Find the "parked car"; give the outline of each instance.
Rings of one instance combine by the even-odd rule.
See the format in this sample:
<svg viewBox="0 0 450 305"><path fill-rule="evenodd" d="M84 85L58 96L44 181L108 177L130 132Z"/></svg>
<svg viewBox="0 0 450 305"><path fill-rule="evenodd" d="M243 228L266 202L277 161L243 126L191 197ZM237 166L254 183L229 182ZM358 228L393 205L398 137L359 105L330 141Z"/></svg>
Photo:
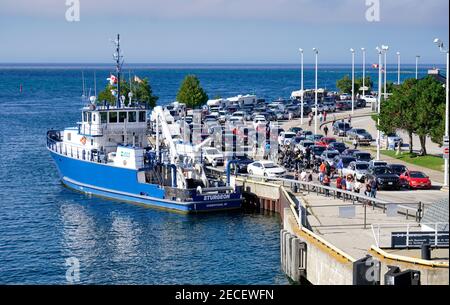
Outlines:
<svg viewBox="0 0 450 305"><path fill-rule="evenodd" d="M322 154L326 149L326 147L314 145L310 147L311 149L311 153L314 157L315 158L320 158L320 157Z"/></svg>
<svg viewBox="0 0 450 305"><path fill-rule="evenodd" d="M348 166L343 168L342 172L344 176L352 175L350 176L352 176L359 181L361 181L365 180L369 169L369 164L368 162L360 161L352 161L354 162L350 162Z"/></svg>
<svg viewBox="0 0 450 305"><path fill-rule="evenodd" d="M341 101L350 100L352 97L352 95L347 93L343 94L340 95L340 99Z"/></svg>
<svg viewBox="0 0 450 305"><path fill-rule="evenodd" d="M315 145L315 142L308 140L304 140L302 141L301 141L299 145L299 149L304 153L306 153L306 148L310 147Z"/></svg>
<svg viewBox="0 0 450 305"><path fill-rule="evenodd" d="M247 166L247 170L250 175L264 176L272 178L276 177L280 177L284 175L286 172L283 168L277 165L271 161L258 161L252 163Z"/></svg>
<svg viewBox="0 0 450 305"><path fill-rule="evenodd" d="M232 171L233 172L244 173L248 173L247 169L249 164L253 163L254 161L246 155L234 155L231 159L231 160L239 162L237 164L233 164L229 167Z"/></svg>
<svg viewBox="0 0 450 305"><path fill-rule="evenodd" d="M302 135L303 135L307 137L313 135L313 132L312 131L304 130L302 131Z"/></svg>
<svg viewBox="0 0 450 305"><path fill-rule="evenodd" d="M306 135L306 139L309 140L317 142L318 141L322 138L323 138L323 135L319 134L314 134L310 133L312 134Z"/></svg>
<svg viewBox="0 0 450 305"><path fill-rule="evenodd" d="M301 127L293 127L289 129L290 132L299 133L303 130Z"/></svg>
<svg viewBox="0 0 450 305"><path fill-rule="evenodd" d="M296 133L292 132L283 132L279 135L278 140L278 144L281 145L290 145L291 141L296 137Z"/></svg>
<svg viewBox="0 0 450 305"><path fill-rule="evenodd" d="M348 148L345 144L346 143L340 142L333 142L328 145L328 149L331 150L335 150L339 151L340 154Z"/></svg>
<svg viewBox="0 0 450 305"><path fill-rule="evenodd" d="M352 129L351 125L349 123L343 122L335 122L333 126L332 127L333 134L339 136L339 137L343 137L347 136L347 132Z"/></svg>
<svg viewBox="0 0 450 305"><path fill-rule="evenodd" d="M364 99L360 99L362 98L356 100L356 108L365 108L366 106L366 100Z"/></svg>
<svg viewBox="0 0 450 305"><path fill-rule="evenodd" d="M362 145L370 145L373 139L371 135L364 129L359 128L355 128L348 131L347 132L347 137L352 140L355 139L356 139L359 144Z"/></svg>
<svg viewBox="0 0 450 305"><path fill-rule="evenodd" d="M403 185L411 189L429 189L433 186L430 179L427 175L422 172L418 171L407 171L400 175L400 179L403 183Z"/></svg>
<svg viewBox="0 0 450 305"><path fill-rule="evenodd" d="M354 153L359 152L360 152L360 150L354 149L348 149L344 150L341 154L344 156L353 156Z"/></svg>
<svg viewBox="0 0 450 305"><path fill-rule="evenodd" d="M390 164L386 166L389 167L392 172L400 176L408 170L406 166L399 164Z"/></svg>
<svg viewBox="0 0 450 305"><path fill-rule="evenodd" d="M378 189L382 190L385 189L394 189L398 190L401 188L400 177L392 172L388 167L384 166L382 166L378 167L370 168L367 174L367 179L371 179L376 180L378 185Z"/></svg>
<svg viewBox="0 0 450 305"><path fill-rule="evenodd" d="M358 161L364 161L369 162L373 159L372 158L370 153L357 151L353 153L353 158L354 156L357 160Z"/></svg>
<svg viewBox="0 0 450 305"><path fill-rule="evenodd" d="M329 165L333 167L334 165L334 158L337 156L339 156L339 152L335 150L326 150L321 154L320 159L323 161L327 162Z"/></svg>
<svg viewBox="0 0 450 305"><path fill-rule="evenodd" d="M267 123L267 120L262 116L259 116L255 117L255 118L253 122L253 126L255 130L259 128L257 127L264 126L264 128Z"/></svg>
<svg viewBox="0 0 450 305"><path fill-rule="evenodd" d="M369 166L370 168L379 167L385 167L389 164L387 162L383 161L376 160L373 160L369 161Z"/></svg>
<svg viewBox="0 0 450 305"><path fill-rule="evenodd" d="M343 168L344 168L348 167L351 162L355 162L357 160L353 157L347 156L343 156L339 155L334 158L334 163L335 165L339 163L342 159Z"/></svg>
<svg viewBox="0 0 450 305"><path fill-rule="evenodd" d="M222 153L216 148L204 147L202 150L202 154L204 162L208 165L212 165L214 167L221 165L224 165L224 157Z"/></svg>
<svg viewBox="0 0 450 305"><path fill-rule="evenodd" d="M336 103L333 101L324 101L324 103L323 104L325 109L324 110L328 112L335 112L336 110Z"/></svg>
<svg viewBox="0 0 450 305"><path fill-rule="evenodd" d="M395 133L385 134L386 133L381 133L381 146L385 147L392 150L396 148L399 143L403 142L403 139L400 137Z"/></svg>
<svg viewBox="0 0 450 305"><path fill-rule="evenodd" d="M350 103L347 101L341 101L343 100L336 102L336 109L340 111L344 111L352 109L351 108L351 103Z"/></svg>
<svg viewBox="0 0 450 305"><path fill-rule="evenodd" d="M365 95L360 98L363 99L367 102L365 103L375 103L377 102L377 98L375 96L371 95Z"/></svg>
<svg viewBox="0 0 450 305"><path fill-rule="evenodd" d="M328 137L322 137L320 140L316 141L316 145L320 146L324 146L324 147L328 148L328 146L332 143L337 142L336 138Z"/></svg>

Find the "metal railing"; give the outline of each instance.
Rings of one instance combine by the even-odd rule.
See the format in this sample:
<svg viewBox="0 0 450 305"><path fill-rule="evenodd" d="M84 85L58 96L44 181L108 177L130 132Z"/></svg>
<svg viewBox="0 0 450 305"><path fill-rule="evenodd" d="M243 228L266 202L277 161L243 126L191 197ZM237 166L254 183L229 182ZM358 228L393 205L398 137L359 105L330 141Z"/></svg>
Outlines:
<svg viewBox="0 0 450 305"><path fill-rule="evenodd" d="M438 239L440 234L438 228L441 224L448 227L449 223L435 222L437 223L427 223L415 224L407 223L399 224L401 223L393 224L394 223L388 224L372 224L371 227L373 236L377 247L382 247L387 243L386 238L390 240L392 231L388 231L386 234L382 233L382 229L389 229L387 228L393 229L398 228L400 229L405 228L406 240L406 248L410 247L410 239L411 233L421 232L426 233L432 232L434 236L433 246L438 247L439 245ZM431 231L422 231L422 226L426 226L434 229Z"/></svg>
<svg viewBox="0 0 450 305"><path fill-rule="evenodd" d="M415 203L401 203L389 202L357 193L315 183L283 178L275 178L262 176L238 174L236 176L257 180L264 182L275 181L279 182L284 187L289 186L295 191L304 191L308 193L315 193L319 196L333 197L333 199L340 199L344 202L350 202L355 206L361 206L364 210L364 229L367 229L367 208L371 207L373 211L376 208L382 209L383 213L387 213L388 209L395 207L396 213L400 214L404 214L407 220L410 216L414 216L416 223L421 221L423 213L423 205L421 202ZM340 204L332 206L341 207L349 206L348 204ZM314 206L314 208L319 208L323 206ZM329 207L332 205L326 205L325 207ZM413 214L410 213L412 210Z"/></svg>

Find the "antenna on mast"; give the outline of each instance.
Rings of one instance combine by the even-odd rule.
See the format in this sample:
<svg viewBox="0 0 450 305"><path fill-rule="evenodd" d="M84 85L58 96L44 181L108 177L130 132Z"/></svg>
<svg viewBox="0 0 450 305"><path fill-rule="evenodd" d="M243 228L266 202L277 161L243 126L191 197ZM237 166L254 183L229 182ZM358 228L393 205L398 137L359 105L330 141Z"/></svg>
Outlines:
<svg viewBox="0 0 450 305"><path fill-rule="evenodd" d="M81 95L82 100L86 98L85 91L85 84L84 75L84 71L82 71L82 97Z"/></svg>
<svg viewBox="0 0 450 305"><path fill-rule="evenodd" d="M96 73L94 70L94 94L97 98L97 94L96 81Z"/></svg>
<svg viewBox="0 0 450 305"><path fill-rule="evenodd" d="M117 83L117 105L120 105L121 101L121 91L120 89L121 71L123 63L123 55L121 54L120 47L120 34L117 34L117 38L114 42L116 47L116 51L113 55L113 57L116 63Z"/></svg>

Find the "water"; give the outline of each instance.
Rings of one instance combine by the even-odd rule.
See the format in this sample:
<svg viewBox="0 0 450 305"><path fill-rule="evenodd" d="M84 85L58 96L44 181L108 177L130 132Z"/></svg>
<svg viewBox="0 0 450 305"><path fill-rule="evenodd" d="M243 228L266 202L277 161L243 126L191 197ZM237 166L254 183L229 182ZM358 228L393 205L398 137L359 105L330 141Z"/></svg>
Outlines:
<svg viewBox="0 0 450 305"><path fill-rule="evenodd" d="M0 284L18 283L35 284L66 283L66 259L73 257L80 261L80 283L128 284L288 284L280 269L279 246L280 220L275 216L237 212L189 216L85 196L66 189L59 182L54 164L45 148L45 134L48 129L72 126L80 120L81 94L81 70L85 72L87 90L91 87L93 92L93 75L96 70L98 88L103 87L112 68L104 65L79 66L61 65L0 65L0 156ZM149 77L155 94L160 97L159 103L163 104L174 100L181 81L188 74L196 74L210 97L253 93L269 99L290 96L291 91L298 89L299 72L296 66L222 66L203 65L199 66L154 66L134 65L129 68L141 77ZM318 86L333 89L337 79L350 72L347 66L322 66ZM313 87L314 71L308 65L305 74L305 87ZM403 77L414 77L414 67L409 67ZM396 81L396 73L390 73L388 78ZM376 70L367 73L376 79ZM427 70L420 69L422 76ZM23 92L18 91L22 83Z"/></svg>

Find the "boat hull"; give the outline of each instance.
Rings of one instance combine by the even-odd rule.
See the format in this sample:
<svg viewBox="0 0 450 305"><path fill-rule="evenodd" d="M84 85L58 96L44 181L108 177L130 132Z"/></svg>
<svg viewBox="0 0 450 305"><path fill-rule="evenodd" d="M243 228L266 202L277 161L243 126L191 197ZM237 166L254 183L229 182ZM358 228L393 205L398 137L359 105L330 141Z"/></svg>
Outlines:
<svg viewBox="0 0 450 305"><path fill-rule="evenodd" d="M177 211L187 213L210 212L224 210L236 209L240 208L242 203L241 194L235 193L205 196L197 196L196 201L188 202L184 202L165 199L165 192L163 188L158 185L137 182L137 171L130 169L120 168L104 164L75 159L55 152L50 150L51 155L57 167L62 183L72 189L91 195L103 197L116 200L136 203L157 208Z"/></svg>

